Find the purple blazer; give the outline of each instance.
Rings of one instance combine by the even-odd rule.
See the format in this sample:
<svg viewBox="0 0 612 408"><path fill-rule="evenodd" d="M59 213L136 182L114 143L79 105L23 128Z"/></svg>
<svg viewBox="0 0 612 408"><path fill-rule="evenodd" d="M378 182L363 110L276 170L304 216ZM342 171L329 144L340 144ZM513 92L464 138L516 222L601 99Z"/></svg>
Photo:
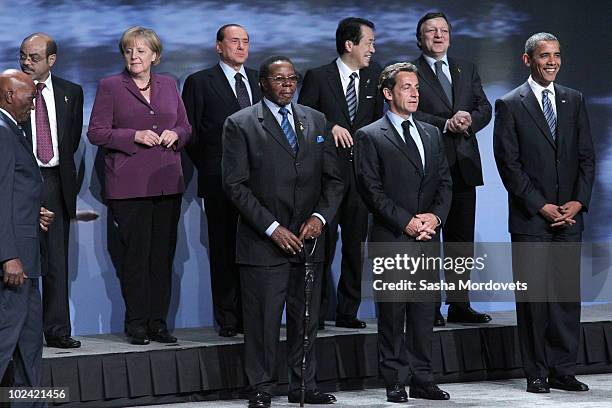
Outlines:
<svg viewBox="0 0 612 408"><path fill-rule="evenodd" d="M152 74L151 103L147 102L140 92L128 73L124 72L102 79L99 84L90 119L87 137L92 144L106 148L105 167L106 198L111 199L119 199L145 197L182 193L184 189L180 150L186 145L191 133L191 127L188 121L183 103L177 89L175 80L167 76ZM148 147L134 141L135 131L149 129L160 135L166 129L173 130L179 137L175 150L160 146Z"/></svg>

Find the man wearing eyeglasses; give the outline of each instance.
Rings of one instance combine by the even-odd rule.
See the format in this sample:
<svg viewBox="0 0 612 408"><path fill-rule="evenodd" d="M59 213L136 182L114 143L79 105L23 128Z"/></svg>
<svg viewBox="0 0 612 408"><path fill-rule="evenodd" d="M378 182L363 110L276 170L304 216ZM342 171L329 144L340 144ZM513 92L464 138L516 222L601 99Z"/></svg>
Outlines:
<svg viewBox="0 0 612 408"><path fill-rule="evenodd" d="M248 407L269 407L277 378L277 355L283 306L287 305L287 359L289 367L289 402L300 402L300 391L305 299L304 288L304 263L306 255L315 266L306 354L307 366L305 372L306 404L329 404L335 402L334 395L321 393L316 389L315 376L316 365L313 345L316 335L321 293L321 279L325 248L323 229L333 218L341 200L343 185L338 168L336 151L326 133L326 121L323 114L305 106L291 103L296 90L298 79L291 61L285 56L273 56L264 61L259 70L259 83L264 98L261 102L231 115L225 122L223 134L222 178L224 190L239 212L236 241L236 260L239 265L244 315L245 343L245 370L252 391Z"/></svg>
<svg viewBox="0 0 612 408"><path fill-rule="evenodd" d="M70 219L76 217L76 199L80 188L77 178L74 156L80 144L83 118L83 92L82 87L50 73L56 61L57 53L57 43L45 33L35 33L25 38L20 46L20 69L33 79L37 88L35 107L26 121L21 124L27 136L32 142L32 148L44 180L43 201L45 207L55 214L55 221L41 240L42 255L42 270L43 328L47 346L61 348L77 348L81 346L80 341L72 338L70 321L68 279L68 248Z"/></svg>
<svg viewBox="0 0 612 408"><path fill-rule="evenodd" d="M336 47L339 57L330 63L308 71L305 76L299 98L299 103L309 106L325 114L336 146L338 150L345 188L343 200L335 220L330 220L330 225L327 229L325 271L324 278L330 279L332 265L336 247L338 224L341 224L342 252L341 272L337 291L336 326L357 329L366 328L366 323L356 318L361 300L361 277L362 271L361 244L366 240L368 224L368 211L357 190L353 168L353 136L358 129L371 123L382 116L383 100L376 87L381 68L371 60L375 51L374 23L363 18L349 17L339 22L336 32ZM321 306L320 329L324 328L324 319L327 308L327 282L324 282L323 302Z"/></svg>

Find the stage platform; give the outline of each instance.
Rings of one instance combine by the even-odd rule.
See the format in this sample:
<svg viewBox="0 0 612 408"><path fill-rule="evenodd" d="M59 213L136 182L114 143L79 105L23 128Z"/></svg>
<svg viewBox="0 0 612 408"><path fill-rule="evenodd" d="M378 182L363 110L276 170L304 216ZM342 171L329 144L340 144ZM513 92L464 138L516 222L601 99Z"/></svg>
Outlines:
<svg viewBox="0 0 612 408"><path fill-rule="evenodd" d="M128 344L124 336L111 334L77 337L84 345L77 350L44 349L44 386L69 386L71 403L60 404L64 407L121 407L141 405L238 398L243 398L247 383L243 371L242 337L221 338L211 328L179 329L174 332L180 341L172 346L153 342L147 346L135 346ZM493 322L483 325L448 325L435 331L433 346L434 368L438 383L497 380L522 377L514 312L492 312ZM317 342L317 378L321 391L352 390L382 386L378 378L377 357L376 324L372 320L364 330L339 329L328 325L326 330L320 333ZM583 307L578 367L577 374L612 373L612 304ZM285 355L285 344L283 340L281 347L279 366L280 383L278 393L286 392L287 374Z"/></svg>

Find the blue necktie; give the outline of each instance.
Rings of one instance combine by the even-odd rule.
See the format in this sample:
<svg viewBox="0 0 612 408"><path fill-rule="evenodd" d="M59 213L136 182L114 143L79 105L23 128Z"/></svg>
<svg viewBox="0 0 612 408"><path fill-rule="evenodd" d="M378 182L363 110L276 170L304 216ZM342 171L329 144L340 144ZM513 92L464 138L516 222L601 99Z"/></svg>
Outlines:
<svg viewBox="0 0 612 408"><path fill-rule="evenodd" d="M542 91L542 103L543 111L544 115L552 134L554 140L556 137L556 117L553 109L552 104L548 96L550 92L547 88Z"/></svg>
<svg viewBox="0 0 612 408"><path fill-rule="evenodd" d="M348 109L350 120L352 124L354 121L357 109L357 99L355 85L355 80L358 75L355 71L350 76L350 80L346 90L346 98Z"/></svg>
<svg viewBox="0 0 612 408"><path fill-rule="evenodd" d="M297 136L290 123L288 119L288 115L289 111L284 107L279 108L279 112L282 116L281 127L286 137L289 144L295 153L297 154L298 150Z"/></svg>

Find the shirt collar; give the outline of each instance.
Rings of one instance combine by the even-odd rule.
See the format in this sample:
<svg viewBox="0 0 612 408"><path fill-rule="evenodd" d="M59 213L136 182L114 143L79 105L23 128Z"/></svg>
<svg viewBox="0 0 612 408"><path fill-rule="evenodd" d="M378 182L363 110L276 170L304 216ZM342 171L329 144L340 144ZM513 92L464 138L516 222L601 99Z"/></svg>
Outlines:
<svg viewBox="0 0 612 408"><path fill-rule="evenodd" d="M279 114L278 110L282 107L283 107L287 109L290 115L292 115L292 112L291 103L288 104L284 106L281 106L273 102L267 98L263 96L263 100L266 105L270 110L272 112L275 114Z"/></svg>
<svg viewBox="0 0 612 408"><path fill-rule="evenodd" d="M425 54L423 54L424 59L425 59L429 66L433 69L435 69L435 67L434 65L437 60ZM449 67L448 58L446 53L442 58L438 59L444 62L447 67Z"/></svg>
<svg viewBox="0 0 612 408"><path fill-rule="evenodd" d="M336 60L336 63L338 67L340 75L345 79L350 79L351 74L354 72L358 75L356 76L359 77L359 70L354 71L346 65L341 59L339 56Z"/></svg>
<svg viewBox="0 0 612 408"><path fill-rule="evenodd" d="M17 122L9 112L2 108L0 108L0 112L1 112L11 120L15 125L19 127L18 123Z"/></svg>
<svg viewBox="0 0 612 408"><path fill-rule="evenodd" d="M231 66L220 60L219 64L225 75L229 78L235 78L235 74L238 72L242 74L243 78L248 80L244 66L242 64L239 71L235 71Z"/></svg>
<svg viewBox="0 0 612 408"><path fill-rule="evenodd" d="M51 78L51 74L50 72L46 80L44 81L45 87L46 88L52 91L53 91L53 87ZM41 81L34 80L35 85L36 85Z"/></svg>
<svg viewBox="0 0 612 408"><path fill-rule="evenodd" d="M395 127L399 129L402 129L402 123L407 119L405 119L400 116L389 110L387 112L387 116L388 118ZM409 120L412 125L416 128L412 115L410 115L407 120Z"/></svg>
<svg viewBox="0 0 612 408"><path fill-rule="evenodd" d="M551 94L550 96L554 97L555 96L554 83L552 82L546 87L544 87L539 84L534 80L533 79L531 75L530 75L528 79L528 83L530 86L535 95L541 96L544 89L548 89Z"/></svg>

